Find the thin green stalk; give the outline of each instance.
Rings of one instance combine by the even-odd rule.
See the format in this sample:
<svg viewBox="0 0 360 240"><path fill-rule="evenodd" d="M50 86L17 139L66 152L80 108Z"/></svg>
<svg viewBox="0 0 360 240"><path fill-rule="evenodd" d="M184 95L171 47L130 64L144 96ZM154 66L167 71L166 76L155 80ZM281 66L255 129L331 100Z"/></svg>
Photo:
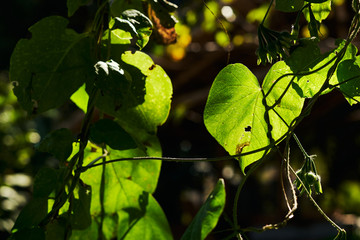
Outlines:
<svg viewBox="0 0 360 240"><path fill-rule="evenodd" d="M273 1L275 0L271 0L271 1L267 10L263 19L261 23L261 25L263 25L266 19L273 4Z"/></svg>

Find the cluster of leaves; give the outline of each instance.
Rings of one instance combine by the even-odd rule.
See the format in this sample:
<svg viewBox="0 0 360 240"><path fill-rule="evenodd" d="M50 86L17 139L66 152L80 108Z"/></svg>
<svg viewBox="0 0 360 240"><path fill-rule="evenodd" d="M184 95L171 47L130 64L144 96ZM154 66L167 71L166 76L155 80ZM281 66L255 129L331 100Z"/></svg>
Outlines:
<svg viewBox="0 0 360 240"><path fill-rule="evenodd" d="M285 59L290 56L291 49L297 42L299 35L299 20L302 12L308 23L308 28L311 37L319 38L319 33L321 21L327 18L331 10L331 0L307 0L309 1L299 0L291 1L277 0L275 4L275 8L280 11L287 12L298 12L296 20L292 27L292 32L290 33L285 31L281 32L277 32L267 28L264 25L264 20L260 25L258 29L259 47L256 53L258 57L258 64L263 63L263 64L275 62L279 60Z"/></svg>
<svg viewBox="0 0 360 240"><path fill-rule="evenodd" d="M171 81L163 69L146 54L140 51L145 47L153 33L160 42L168 44L177 39L174 29L175 20L170 13L176 9L175 5L164 0L160 1L104 1L99 5L90 31L80 34L67 27L69 20L58 16L47 17L29 28L32 35L31 39L23 39L18 42L11 58L10 78L14 85L14 91L20 104L30 115L38 114L60 106L70 99L85 113L82 128L76 138L69 129L57 129L49 134L36 146L38 151L48 152L59 160L59 168L44 168L39 171L34 180L33 198L20 214L13 228L11 239L111 239L115 237L119 239L172 239L172 234L164 213L152 195L156 188L162 162L142 160L117 162L94 167L95 163L117 159L149 156L161 157L161 148L156 135L157 127L164 123L169 113L172 93ZM214 228L225 204L224 182L220 180L214 191L184 236L184 239L203 238ZM88 4L88 1L68 1L69 16L73 15L80 6ZM96 109L107 116L93 123L91 119ZM208 211L215 215L209 218Z"/></svg>
<svg viewBox="0 0 360 240"><path fill-rule="evenodd" d="M76 137L67 129L58 129L46 136L37 146L37 150L53 154L59 161L59 167L41 169L35 178L33 198L20 214L13 229L12 239L113 239L172 239L171 231L163 211L152 195L156 188L162 162L143 159L150 155L152 160L161 157L161 146L156 136L157 128L165 122L169 114L172 91L171 81L164 70L142 51L152 35L161 43L168 44L176 40L175 26L176 21L170 13L176 9L175 5L164 0L130 1L101 1L90 31L80 34L67 27L68 19L58 16L46 17L28 29L32 34L31 39L23 39L18 42L11 58L10 77L14 84L14 91L21 106L30 114L38 114L60 106L70 99L85 113L82 127ZM270 69L261 85L253 73L244 65L237 63L226 66L217 76L210 90L204 113L204 122L209 132L229 153L238 159L243 173L251 165L264 157L282 141L291 138L295 128L310 111L318 97L335 89L339 90L352 105L360 101L360 63L356 47L350 43L360 30L358 4L354 2L355 16L347 39L337 42L337 48L324 54L320 53L317 34L319 24L330 12L331 0L310 1L296 0L292 1L278 0L275 6L279 11L304 13L312 38L299 39L296 32L299 22L295 22L293 34L279 33L260 25L258 54L261 62L273 62L281 57L286 60L276 62ZM220 180L184 234L182 239L204 239L214 228L225 205L224 181ZM309 188L321 181L316 175L316 167L311 157L306 158L304 166L299 172L298 188ZM80 6L88 4L88 1L67 0L70 17ZM234 232L241 232L237 223L237 210L235 206L233 228ZM95 122L91 121L96 110L106 116ZM315 176L315 181L309 179L312 172ZM320 193L322 188L317 187L316 191ZM306 97L311 99L305 104Z"/></svg>

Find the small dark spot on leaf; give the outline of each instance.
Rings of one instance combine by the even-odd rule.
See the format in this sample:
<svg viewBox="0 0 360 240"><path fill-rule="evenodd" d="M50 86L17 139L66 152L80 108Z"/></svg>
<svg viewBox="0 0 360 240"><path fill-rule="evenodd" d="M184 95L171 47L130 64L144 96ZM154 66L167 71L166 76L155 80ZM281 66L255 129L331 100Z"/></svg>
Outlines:
<svg viewBox="0 0 360 240"><path fill-rule="evenodd" d="M92 147L91 150L91 152L96 152L97 149Z"/></svg>
<svg viewBox="0 0 360 240"><path fill-rule="evenodd" d="M126 178L129 180L132 180L132 176L130 176Z"/></svg>
<svg viewBox="0 0 360 240"><path fill-rule="evenodd" d="M250 142L245 142L241 144L238 144L236 147L236 154L240 154L245 146L249 146L250 144Z"/></svg>
<svg viewBox="0 0 360 240"><path fill-rule="evenodd" d="M246 128L245 126L245 131L247 132L251 132L251 126L247 126Z"/></svg>
<svg viewBox="0 0 360 240"><path fill-rule="evenodd" d="M153 64L149 67L149 70L153 70L156 66L157 65Z"/></svg>

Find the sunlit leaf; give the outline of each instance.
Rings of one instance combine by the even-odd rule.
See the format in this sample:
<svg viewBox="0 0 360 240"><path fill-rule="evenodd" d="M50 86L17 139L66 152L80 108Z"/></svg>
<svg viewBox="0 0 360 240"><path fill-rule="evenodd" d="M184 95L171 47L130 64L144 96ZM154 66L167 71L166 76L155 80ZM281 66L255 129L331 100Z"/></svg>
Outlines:
<svg viewBox="0 0 360 240"><path fill-rule="evenodd" d="M268 112L269 116L270 123L272 127L271 137L276 141L281 138L289 129L289 127L294 119L299 116L303 107L304 100L296 91L292 86L293 81L297 78L293 75L283 76L286 74L292 74L290 68L284 61L280 61L273 65L264 79L263 84L263 89L265 93L266 99L266 104L271 107L276 104L273 109Z"/></svg>
<svg viewBox="0 0 360 240"><path fill-rule="evenodd" d="M106 95L98 97L97 106L104 112L117 118L121 126L126 130L129 128L137 129L139 136L144 130L150 133L155 133L157 130L157 126L163 124L167 118L169 113L172 91L172 87L170 79L162 68L154 63L150 57L144 53L138 51L132 52L128 51L121 55L122 64L120 63L125 71L125 76L129 78L131 83L130 90L124 97L124 103L119 105L116 104L116 100Z"/></svg>
<svg viewBox="0 0 360 240"><path fill-rule="evenodd" d="M85 89L86 89L86 85L84 83L71 97L71 101L72 101L85 113L87 112L87 108L89 97Z"/></svg>
<svg viewBox="0 0 360 240"><path fill-rule="evenodd" d="M344 42L340 43L338 48L322 55L314 59L309 65L310 66L309 70L310 72L315 71L314 73L308 74L304 76L300 76L295 83L294 86L300 96L307 98L313 97L321 88L327 78L328 72L335 62L335 58L340 51L344 48ZM350 44L346 51L346 52L342 60L353 59L357 53L357 49L354 45ZM331 84L335 84L339 81L336 80L336 73L330 81ZM327 89L324 93L330 92ZM332 60L332 62L329 61Z"/></svg>
<svg viewBox="0 0 360 240"><path fill-rule="evenodd" d="M81 35L70 29L66 28L68 21L64 18L57 16L51 16L43 19L28 29L32 34L32 39L21 39L17 44L12 55L10 62L10 80L14 82L14 92L17 97L20 104L28 113L40 113L59 106L69 99L72 94L85 82L93 75L91 55L89 44L89 40L86 34Z"/></svg>
<svg viewBox="0 0 360 240"><path fill-rule="evenodd" d="M262 102L263 98L263 94L256 77L251 72L248 68L241 64L232 64L224 68L216 77L209 94L204 113L204 121L208 130L217 141L232 155L251 151L266 147L270 142L267 137L268 127L264 119L265 109ZM240 158L240 165L243 171L246 166L259 159L264 155L264 151L260 151L251 155Z"/></svg>
<svg viewBox="0 0 360 240"><path fill-rule="evenodd" d="M243 156L239 159L242 172L249 165L263 157L267 152L263 149L268 147L272 141L278 141L288 130L291 123L301 112L303 101L294 89L292 89L293 75L282 76L287 73L293 74L290 68L283 62L277 62L270 70L263 82L263 88L260 87L256 78L243 64L233 64L226 67L218 74L211 88L204 112L204 121L208 130L217 141L232 155L242 153L252 152L252 154Z"/></svg>
<svg viewBox="0 0 360 240"><path fill-rule="evenodd" d="M327 18L331 11L331 0L328 0L321 3L315 4L311 4L311 8L313 13L316 20L320 22L325 19ZM306 20L309 22L310 22L310 16L309 9L307 8L305 8L303 12Z"/></svg>
<svg viewBox="0 0 360 240"><path fill-rule="evenodd" d="M150 194L141 187L142 185L147 189L155 189L152 187L149 188L148 184L155 180L156 176L151 176L153 170L151 164L156 163L153 161L144 161L145 165L141 166L141 161L130 166L134 161L129 161L125 162L120 162L108 164L104 167L100 166L89 169L82 174L82 180L87 184L92 186L92 190L91 211L92 217L97 219L101 218L100 192L103 191L104 198L103 203L107 224L116 225L118 236L124 237L124 239L136 239L140 236L145 239L172 239L170 230L164 214L159 206ZM84 163L88 164L101 153L101 149L93 145L86 148ZM128 156L141 150L128 150L126 151L115 151L115 158ZM113 150L109 150L109 154L108 161L114 157ZM101 188L101 183L103 177L106 184L103 190ZM113 226L106 231L111 235ZM109 218L109 216L119 216L114 218ZM95 236L89 239L97 239L97 236ZM131 173L130 177L126 174ZM135 173L140 170L139 174Z"/></svg>
<svg viewBox="0 0 360 240"><path fill-rule="evenodd" d="M221 215L225 205L226 199L226 195L224 183L224 179L220 179L215 187L213 191L209 196L191 223L186 230L184 234L180 240L201 240L205 239L210 232L214 229Z"/></svg>

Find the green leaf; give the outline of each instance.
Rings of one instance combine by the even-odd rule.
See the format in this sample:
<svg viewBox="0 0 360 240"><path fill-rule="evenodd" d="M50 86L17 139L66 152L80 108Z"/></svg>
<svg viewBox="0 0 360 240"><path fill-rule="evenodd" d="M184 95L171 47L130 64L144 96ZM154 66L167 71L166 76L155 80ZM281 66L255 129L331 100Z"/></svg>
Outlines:
<svg viewBox="0 0 360 240"><path fill-rule="evenodd" d="M263 149L270 146L271 141L279 141L287 131L290 124L301 112L303 101L291 86L294 79L293 75L283 76L285 74L292 73L291 69L282 61L275 64L269 71L264 80L262 91L255 76L242 64L227 65L217 76L211 88L204 112L204 121L207 128L211 135L232 155L241 153L254 152L251 154L243 156L239 159L242 172L250 164L262 158L268 152Z"/></svg>
<svg viewBox="0 0 360 240"><path fill-rule="evenodd" d="M44 230L39 227L35 227L33 228L21 229L10 236L9 240L25 240L23 239L30 240L45 240L45 235Z"/></svg>
<svg viewBox="0 0 360 240"><path fill-rule="evenodd" d="M125 10L132 9L136 9L141 11L144 13L146 12L141 10L143 10L143 4L142 0L122 1L124 0L114 0L110 2L110 8L112 16L115 17L121 16L121 15Z"/></svg>
<svg viewBox="0 0 360 240"><path fill-rule="evenodd" d="M61 216L49 222L46 226L46 240L61 240L65 239L66 225L67 218Z"/></svg>
<svg viewBox="0 0 360 240"><path fill-rule="evenodd" d="M86 91L86 86L84 83L71 97L71 101L72 101L85 113L87 112L87 108L89 97Z"/></svg>
<svg viewBox="0 0 360 240"><path fill-rule="evenodd" d="M13 227L13 230L29 229L30 228L36 226L46 217L48 209L48 201L47 197L42 197L44 198L34 198L30 200L28 204L24 207L17 218L15 223Z"/></svg>
<svg viewBox="0 0 360 240"><path fill-rule="evenodd" d="M329 0L306 0L306 2L313 3L322 3L327 1Z"/></svg>
<svg viewBox="0 0 360 240"><path fill-rule="evenodd" d="M340 51L344 48L345 42L339 43L339 47L314 59L309 65L310 67L308 68L310 72L317 70L317 71L309 75L299 76L296 82L294 82L294 87L297 91L299 95L305 98L310 98L314 96L321 88L325 81L327 77L328 72L335 62L334 57L336 57ZM357 54L357 49L354 45L350 44L346 50L345 54L342 60L351 59L355 58L356 52ZM336 75L335 73L330 81L331 84L335 85L339 81L336 79ZM326 90L323 94L328 92L331 90ZM329 61L334 60L331 62Z"/></svg>
<svg viewBox="0 0 360 240"><path fill-rule="evenodd" d="M114 149L120 150L124 150L134 148L138 147L137 146L133 139L120 125L113 121L109 119L102 119L97 122L91 126L90 131L90 135L89 137L91 141L97 144L101 144L104 143L110 147Z"/></svg>
<svg viewBox="0 0 360 240"><path fill-rule="evenodd" d="M71 219L71 225L73 229L84 229L88 228L91 224L90 206L91 204L91 186L87 185L83 183L79 183L77 187L77 196L74 198L72 214Z"/></svg>
<svg viewBox="0 0 360 240"><path fill-rule="evenodd" d="M162 125L168 117L170 107L172 91L172 87L170 79L162 68L154 63L150 57L144 53L138 51L132 52L128 51L121 55L122 64L120 63L122 67L125 71L125 75L131 83L130 90L124 97L123 104L117 105L116 100L106 95L98 97L97 106L98 108L108 114L117 118L121 126L127 131L127 129L131 128L138 132L138 135L149 133L152 134L157 131L157 126Z"/></svg>
<svg viewBox="0 0 360 240"><path fill-rule="evenodd" d="M154 161L143 161L148 166L144 165L142 169L138 170L141 166L141 161L133 165L132 170L127 167L136 161L126 161L106 164L105 169L101 166L89 169L82 174L82 180L87 184L92 185L91 216L97 219L98 224L101 216L100 192L103 191L104 197L104 208L107 222L105 226L109 228L104 231L110 236L115 228L111 227L115 225L118 233L118 238L124 237L124 239L138 239L140 233L141 237L147 239L172 239L169 227L164 214L159 206L150 194L141 187L142 186L153 191L154 187L149 187L156 177L151 168L151 164L157 163ZM94 145L86 147L84 163L86 165L101 154L101 149ZM114 158L113 151L117 153L116 158L121 152L123 156L136 153L135 150L117 151L109 149L109 156L107 160ZM104 189L105 190L101 190L101 181L103 173L105 182ZM98 239L96 235L88 239ZM136 171L142 172L138 177ZM116 215L117 217L109 218ZM130 172L130 176L126 175Z"/></svg>
<svg viewBox="0 0 360 240"><path fill-rule="evenodd" d="M79 7L89 4L92 1L90 0L67 0L68 16L70 17L76 12Z"/></svg>
<svg viewBox="0 0 360 240"><path fill-rule="evenodd" d="M358 103L359 103L360 99L360 58L356 56L356 60L349 59L341 62L338 67L337 70L336 74L339 86L336 87L343 93L343 94L346 99L349 103L351 105Z"/></svg>
<svg viewBox="0 0 360 240"><path fill-rule="evenodd" d="M232 64L224 68L216 77L209 94L204 113L204 120L206 127L212 136L232 155L242 153L266 147L271 143L267 137L268 127L264 119L265 109L262 102L263 96L261 89L256 78L247 67L241 64ZM264 155L264 150L259 152L240 158L240 166L244 172L245 167L259 159Z"/></svg>
<svg viewBox="0 0 360 240"><path fill-rule="evenodd" d="M273 109L268 112L269 116L269 120L272 127L271 137L276 141L281 138L289 129L289 127L294 119L300 115L304 104L304 100L297 92L292 86L296 78L294 75L284 76L286 74L293 74L290 68L284 61L280 61L273 65L268 72L264 79L263 84L263 89L265 93L266 99L266 104L270 107L276 104Z"/></svg>
<svg viewBox="0 0 360 240"><path fill-rule="evenodd" d="M58 160L63 161L65 161L70 155L72 151L72 144L74 140L74 138L72 134L69 129L61 128L63 129L59 129L52 132L46 136L44 138L36 147L37 150L42 152L46 152L51 154L55 156Z"/></svg>
<svg viewBox="0 0 360 240"><path fill-rule="evenodd" d="M331 0L328 0L318 4L311 4L311 9L313 13L316 20L320 22L325 19L327 18L331 11ZM309 23L310 21L310 15L309 8L305 8L303 11L305 18Z"/></svg>
<svg viewBox="0 0 360 240"><path fill-rule="evenodd" d="M96 219L93 218L91 224L87 229L83 230L73 230L70 239L73 240L81 240L85 239L90 240L94 240L99 239L98 236L98 231L99 227L97 222ZM105 238L108 239L112 239L110 238Z"/></svg>
<svg viewBox="0 0 360 240"><path fill-rule="evenodd" d="M223 211L225 205L226 199L226 195L224 181L223 179L220 179L215 187L213 191L209 196L191 223L186 230L184 234L180 240L201 240L205 239L210 232L214 229Z"/></svg>
<svg viewBox="0 0 360 240"><path fill-rule="evenodd" d="M290 57L285 60L285 61L290 67L293 72L302 72L308 70L313 64L314 59L319 59L320 55L321 57L320 49L318 45L319 40L315 38L311 38L309 39L300 39L299 42L298 46L292 51Z"/></svg>
<svg viewBox="0 0 360 240"><path fill-rule="evenodd" d="M117 100L118 100L121 105L121 101L128 91L130 86L130 81L124 76L124 71L117 62L113 61L114 60L110 60L106 62L100 61L95 64L95 71L97 75L96 82L95 80L95 85L101 90L103 95L108 95Z"/></svg>
<svg viewBox="0 0 360 240"><path fill-rule="evenodd" d="M89 40L86 34L80 35L71 29L67 29L68 20L62 17L56 16L52 16L43 19L28 29L32 34L32 39L21 39L17 44L10 59L10 79L14 84L14 92L17 97L20 104L28 113L40 113L59 106L69 99L73 92L75 92L87 79L91 78L93 70L88 66L93 66L90 54Z"/></svg>
<svg viewBox="0 0 360 240"><path fill-rule="evenodd" d="M112 167L116 173L117 177L126 179L130 179L139 185L148 192L152 193L155 191L158 180L159 175L161 166L161 161L139 160L134 160L130 161L121 161L107 165ZM108 155L106 160L111 160L123 158L127 158L143 156L148 156L151 152L151 156L160 156L156 149L159 145L158 140L150 137L145 140L146 148L144 143L139 142L140 147L136 149L132 149L119 151L119 150L108 149ZM85 155L84 164L86 165L102 155L102 149L92 143L91 145L87 146L85 150ZM97 184L102 175L98 175L99 179L95 179L95 183L91 182L86 183L92 186ZM78 144L74 144L74 149L78 148ZM84 177L87 173L83 173Z"/></svg>
<svg viewBox="0 0 360 240"><path fill-rule="evenodd" d="M304 1L302 0L276 0L275 5L275 9L280 10L278 11L289 12L294 12L298 11L303 7L304 3Z"/></svg>
<svg viewBox="0 0 360 240"><path fill-rule="evenodd" d="M58 171L52 168L41 168L37 174L36 175L34 181L33 193L33 197L38 198L45 198L49 196L56 188L58 183Z"/></svg>
<svg viewBox="0 0 360 240"><path fill-rule="evenodd" d="M140 11L132 9L133 10L129 10L125 11L121 14L123 18L129 21L135 28L137 32L137 39L136 44L140 49L140 50L145 47L149 40L152 32L152 28L153 26L149 18L148 18L143 14Z"/></svg>

